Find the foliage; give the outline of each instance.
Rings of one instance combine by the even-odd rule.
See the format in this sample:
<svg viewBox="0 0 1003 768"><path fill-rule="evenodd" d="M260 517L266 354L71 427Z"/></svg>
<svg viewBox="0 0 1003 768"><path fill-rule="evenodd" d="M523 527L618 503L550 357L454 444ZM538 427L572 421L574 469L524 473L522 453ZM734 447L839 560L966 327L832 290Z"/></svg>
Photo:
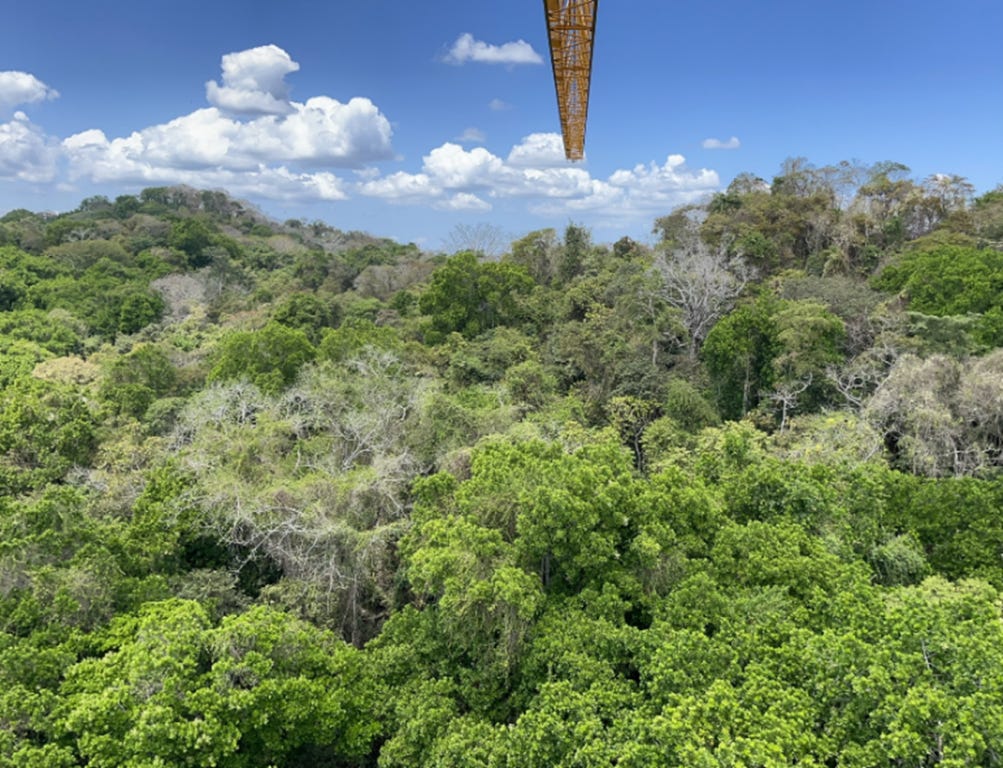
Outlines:
<svg viewBox="0 0 1003 768"><path fill-rule="evenodd" d="M911 251L884 269L874 281L875 286L883 290L903 292L906 297L910 308L916 311L940 316L947 315L980 314L1001 306L1003 294L1003 252L991 249L978 249L955 246L942 246L936 248Z"/></svg>
<svg viewBox="0 0 1003 768"><path fill-rule="evenodd" d="M307 336L311 343L318 344L325 329L338 324L338 314L336 308L314 295L305 293L296 293L283 300L275 309L272 314L272 319L276 322L287 327L302 330Z"/></svg>
<svg viewBox="0 0 1003 768"><path fill-rule="evenodd" d="M171 601L149 604L137 615L120 618L107 629L99 657L82 660L68 669L60 692L64 701L50 728L55 742L90 766L139 765L152 754L170 765L262 766L300 763L320 749L348 759L367 754L376 724L362 725L360 714L372 708L363 679L357 674L358 654L322 631L264 607L212 626L206 613L196 602Z"/></svg>
<svg viewBox="0 0 1003 768"><path fill-rule="evenodd" d="M213 233L210 227L204 220L197 218L186 218L174 222L168 238L168 244L184 253L188 264L193 267L200 267L205 266L212 260L207 252L209 247L213 242Z"/></svg>
<svg viewBox="0 0 1003 768"><path fill-rule="evenodd" d="M273 321L256 331L235 331L223 338L215 357L215 363L209 373L209 381L249 381L264 391L271 393L277 392L292 383L301 366L315 357L316 352L304 331L288 327Z"/></svg>
<svg viewBox="0 0 1003 768"><path fill-rule="evenodd" d="M998 278L1000 190L976 197L965 179L944 175L914 181L899 163L816 165L795 157L769 182L744 173L717 195L660 217L655 249L625 238L605 247L579 226L528 233L496 262L465 252L447 256L317 222L274 222L223 193L167 186L117 198L90 197L68 214L7 213L0 222L0 765L19 766L566 766L999 765L1003 749L1001 464L1003 460L1003 315Z"/></svg>
<svg viewBox="0 0 1003 768"><path fill-rule="evenodd" d="M777 331L775 317L778 305L774 298L764 293L754 302L741 305L723 318L712 328L702 348L702 354L715 388L717 403L722 415L727 418L739 418L752 409L759 401L761 393L772 386L775 375L772 364L778 352Z"/></svg>
<svg viewBox="0 0 1003 768"><path fill-rule="evenodd" d="M473 252L463 252L452 257L432 274L430 284L420 299L420 310L430 318L427 340L431 343L441 342L449 333L458 332L468 339L497 326L517 323L526 316L519 302L520 295L527 295L533 285L532 278L520 267L513 264L489 262L481 263Z"/></svg>
<svg viewBox="0 0 1003 768"><path fill-rule="evenodd" d="M15 494L59 480L75 465L87 465L96 443L96 420L85 398L72 387L28 379L19 381L7 388L0 409L0 486L5 494Z"/></svg>
<svg viewBox="0 0 1003 768"><path fill-rule="evenodd" d="M142 344L112 362L107 371L101 386L101 396L119 412L141 418L155 399L168 395L176 387L177 373L169 357L161 348L147 344Z"/></svg>
<svg viewBox="0 0 1003 768"><path fill-rule="evenodd" d="M92 332L112 339L119 333L129 334L140 330L160 317L165 307L163 299L148 288L149 280L165 273L161 265L154 265L150 273L139 266L119 264L105 256L74 275L64 274L30 285L25 299L37 308L66 310L84 322Z"/></svg>
<svg viewBox="0 0 1003 768"><path fill-rule="evenodd" d="M339 362L356 357L363 349L370 347L387 351L398 351L402 346L399 334L392 328L375 325L371 320L363 319L345 321L339 327L325 330L318 349L319 358Z"/></svg>

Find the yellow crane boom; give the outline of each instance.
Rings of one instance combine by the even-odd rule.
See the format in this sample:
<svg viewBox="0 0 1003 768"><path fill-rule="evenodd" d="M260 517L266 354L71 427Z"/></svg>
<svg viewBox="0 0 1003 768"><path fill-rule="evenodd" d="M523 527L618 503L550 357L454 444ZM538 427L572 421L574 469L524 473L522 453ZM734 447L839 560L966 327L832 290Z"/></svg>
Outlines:
<svg viewBox="0 0 1003 768"><path fill-rule="evenodd" d="M598 0L544 0L554 77L566 156L569 160L579 160L583 157L585 131L588 107L596 13Z"/></svg>

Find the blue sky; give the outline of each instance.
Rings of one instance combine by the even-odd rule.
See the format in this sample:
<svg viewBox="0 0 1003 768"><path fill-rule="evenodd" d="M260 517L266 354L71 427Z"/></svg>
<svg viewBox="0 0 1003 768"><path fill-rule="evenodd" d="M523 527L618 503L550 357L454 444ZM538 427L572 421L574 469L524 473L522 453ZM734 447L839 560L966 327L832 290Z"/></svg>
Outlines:
<svg viewBox="0 0 1003 768"><path fill-rule="evenodd" d="M627 235L648 241L654 219L678 205L721 190L741 171L771 179L786 157L803 156L818 165L848 160L904 162L918 180L935 173L959 174L983 193L1003 182L1003 0L848 0L840 3L811 0L603 0L599 6L585 162L564 162L541 1L504 2L369 0L362 2L175 0L12 3L0 28L0 209L70 210L86 195L134 193L147 186L176 183L226 189L278 218L305 218L439 248L460 225L488 224L513 237L547 226L587 225L599 242Z"/></svg>

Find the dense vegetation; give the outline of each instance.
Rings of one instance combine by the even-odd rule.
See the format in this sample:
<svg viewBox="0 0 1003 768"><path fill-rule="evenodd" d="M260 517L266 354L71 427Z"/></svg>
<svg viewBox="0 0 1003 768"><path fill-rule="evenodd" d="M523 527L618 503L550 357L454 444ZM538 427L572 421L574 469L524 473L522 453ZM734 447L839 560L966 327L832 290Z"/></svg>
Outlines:
<svg viewBox="0 0 1003 768"><path fill-rule="evenodd" d="M317 223L272 221L221 193L159 187L113 200L90 198L66 215L12 211L0 219L0 758L2 766L519 766L1001 766L1003 749L1003 187L978 197L960 177L913 180L900 164L818 166L791 159L771 183L746 175L705 203L672 211L655 223L659 244L596 246L582 226L525 234L497 261L468 250L442 255Z"/></svg>

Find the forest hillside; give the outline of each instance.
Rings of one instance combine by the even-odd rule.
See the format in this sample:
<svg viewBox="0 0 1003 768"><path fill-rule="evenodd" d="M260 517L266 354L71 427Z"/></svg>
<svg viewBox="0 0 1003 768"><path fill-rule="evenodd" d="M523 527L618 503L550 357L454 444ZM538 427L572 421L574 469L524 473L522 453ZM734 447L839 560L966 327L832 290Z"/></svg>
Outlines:
<svg viewBox="0 0 1003 768"><path fill-rule="evenodd" d="M274 221L221 192L162 186L112 200L93 196L63 215L14 210L0 218L0 766L105 768L169 766L438 767L1001 766L1003 748L1003 187L978 196L963 177L913 178L901 163L818 165L792 158L768 181L744 174L709 200L667 212L655 222L653 243L596 244L582 225L526 232L493 258L472 241L444 254L312 221Z"/></svg>

